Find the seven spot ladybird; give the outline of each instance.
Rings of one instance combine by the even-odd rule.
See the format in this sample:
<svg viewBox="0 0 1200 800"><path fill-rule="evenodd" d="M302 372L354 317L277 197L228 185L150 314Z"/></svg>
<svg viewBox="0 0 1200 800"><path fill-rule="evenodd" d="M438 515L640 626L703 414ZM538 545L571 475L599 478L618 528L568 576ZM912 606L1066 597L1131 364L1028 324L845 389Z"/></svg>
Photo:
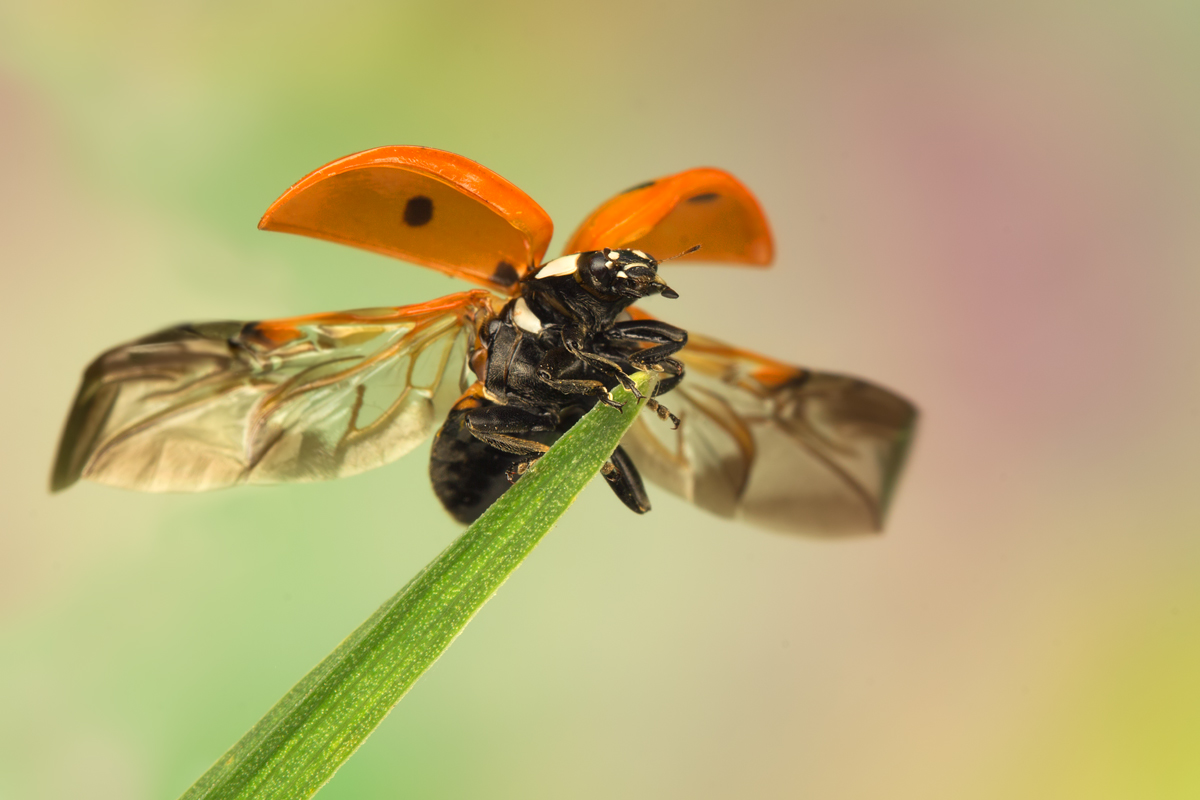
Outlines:
<svg viewBox="0 0 1200 800"><path fill-rule="evenodd" d="M337 241L424 265L486 287L415 305L251 322L183 324L108 350L87 368L63 433L51 482L57 492L83 477L106 484L149 491L199 491L243 483L272 483L337 478L381 466L406 454L437 429L429 469L436 494L456 520L473 521L568 427L597 402L615 404L609 392L638 369L657 372L656 397L670 392L670 409L648 400L663 422L645 414L636 421L602 472L623 504L641 514L651 508L640 475L720 516L787 531L826 534L879 530L912 436L917 410L899 395L859 379L794 367L656 321L632 305L646 295L677 297L657 271L667 257L766 266L774 257L771 233L758 202L736 178L718 169L694 169L632 187L599 207L571 237L564 256L542 263L553 229L548 215L519 188L467 158L430 148L392 145L352 155L319 168L286 191L266 212L258 227Z"/></svg>

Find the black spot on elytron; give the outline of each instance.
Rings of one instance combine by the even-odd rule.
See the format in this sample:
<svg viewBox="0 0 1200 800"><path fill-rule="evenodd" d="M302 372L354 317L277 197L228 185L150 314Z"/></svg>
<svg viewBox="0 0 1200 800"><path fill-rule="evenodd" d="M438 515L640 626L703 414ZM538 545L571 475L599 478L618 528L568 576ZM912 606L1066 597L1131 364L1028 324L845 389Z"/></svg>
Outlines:
<svg viewBox="0 0 1200 800"><path fill-rule="evenodd" d="M512 285L519 280L519 276L514 266L505 260L501 260L497 264L493 273L492 279L499 285L507 287Z"/></svg>
<svg viewBox="0 0 1200 800"><path fill-rule="evenodd" d="M692 203L706 203L711 202L719 198L719 193L705 193L688 198L687 202Z"/></svg>
<svg viewBox="0 0 1200 800"><path fill-rule="evenodd" d="M621 194L631 193L632 192L647 188L654 185L656 181L652 180L634 186L621 192Z"/></svg>
<svg viewBox="0 0 1200 800"><path fill-rule="evenodd" d="M433 215L433 202L428 196L419 195L411 198L406 204L403 217L405 224L414 227L423 226L431 220Z"/></svg>

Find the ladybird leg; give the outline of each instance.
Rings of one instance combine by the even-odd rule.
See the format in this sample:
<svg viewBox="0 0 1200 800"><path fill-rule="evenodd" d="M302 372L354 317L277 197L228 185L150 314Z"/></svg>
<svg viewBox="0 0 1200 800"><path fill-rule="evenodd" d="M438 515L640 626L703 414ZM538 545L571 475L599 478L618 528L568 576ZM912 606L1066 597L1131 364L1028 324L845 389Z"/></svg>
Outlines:
<svg viewBox="0 0 1200 800"><path fill-rule="evenodd" d="M638 400L644 397L630 376L626 373L618 362L599 354L585 351L582 346L582 342L575 335L563 334L563 345L573 356L600 371L611 375Z"/></svg>
<svg viewBox="0 0 1200 800"><path fill-rule="evenodd" d="M682 382L685 372L684 364L674 359L667 359L655 366L662 367L659 380L654 392L655 397L662 395L674 389Z"/></svg>
<svg viewBox="0 0 1200 800"><path fill-rule="evenodd" d="M667 408L653 399L647 399L647 407L657 415L660 420L672 422L672 430L678 430L681 423L680 418L675 415Z"/></svg>
<svg viewBox="0 0 1200 800"><path fill-rule="evenodd" d="M520 434L554 430L558 421L554 414L534 412L514 406L490 405L470 409L465 416L466 426L473 436L499 450L518 456L528 456L534 460L550 448L543 443L521 437Z"/></svg>
<svg viewBox="0 0 1200 800"><path fill-rule="evenodd" d="M683 380L685 369L683 363L670 357L686 345L689 336L684 330L657 320L631 320L617 324L605 334L607 346L619 348L624 344L649 343L654 346L632 352L625 357L632 366L639 369L654 370L662 375L652 396L657 397L672 390ZM656 413L660 419L671 422L674 429L678 429L681 423L679 418L652 398L647 403L648 408Z"/></svg>
<svg viewBox="0 0 1200 800"><path fill-rule="evenodd" d="M636 351L627 357L633 366L639 369L652 369L664 371L656 368L669 361L678 366L682 375L681 364L670 357L686 345L688 338L687 332L680 328L657 320L631 320L617 323L605 333L605 338L610 342L645 342L655 346Z"/></svg>
<svg viewBox="0 0 1200 800"><path fill-rule="evenodd" d="M640 515L650 511L651 505L640 475L636 468L622 447L618 446L609 461L604 464L601 473L619 499L630 509Z"/></svg>
<svg viewBox="0 0 1200 800"><path fill-rule="evenodd" d="M605 384L597 380L562 377L570 372L572 368L579 366L580 361L564 348L556 348L547 352L538 366L536 373L539 380L550 387L565 394L575 394L598 397L600 402L620 410L625 406L612 399Z"/></svg>
<svg viewBox="0 0 1200 800"><path fill-rule="evenodd" d="M684 375L684 364L670 356L682 349L687 344L688 334L682 329L657 320L631 320L614 325L605 335L607 345L619 348L623 344L649 343L653 346L635 351L625 356L631 366L640 369L657 371L662 376L655 388L654 397L664 394L679 385ZM663 406L652 399L646 405L663 420L672 422L673 428L678 429L681 420Z"/></svg>
<svg viewBox="0 0 1200 800"><path fill-rule="evenodd" d="M668 358L656 365L661 368L660 377L652 397L658 397L676 388L684 378L685 368L683 363L674 359ZM647 401L647 406L657 414L661 420L670 420L674 429L678 429L681 423L679 418L652 398Z"/></svg>

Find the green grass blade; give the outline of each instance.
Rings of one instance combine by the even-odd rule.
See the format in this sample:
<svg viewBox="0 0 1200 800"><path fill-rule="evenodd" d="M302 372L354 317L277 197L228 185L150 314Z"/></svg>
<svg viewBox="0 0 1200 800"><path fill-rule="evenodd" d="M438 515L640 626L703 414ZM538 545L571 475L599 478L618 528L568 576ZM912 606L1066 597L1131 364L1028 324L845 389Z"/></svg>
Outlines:
<svg viewBox="0 0 1200 800"><path fill-rule="evenodd" d="M600 404L582 418L507 492L438 557L370 617L294 687L183 795L183 800L250 798L307 798L313 795L363 742L424 671L428 669L546 533L603 465L640 409L629 393L618 387L613 397L627 403L624 414ZM635 377L645 394L651 378L641 373Z"/></svg>

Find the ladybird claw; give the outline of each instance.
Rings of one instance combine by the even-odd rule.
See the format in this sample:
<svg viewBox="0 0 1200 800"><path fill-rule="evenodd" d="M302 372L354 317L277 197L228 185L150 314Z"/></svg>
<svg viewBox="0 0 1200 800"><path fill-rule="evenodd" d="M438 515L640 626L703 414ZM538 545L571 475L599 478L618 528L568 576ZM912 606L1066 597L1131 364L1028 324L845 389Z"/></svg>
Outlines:
<svg viewBox="0 0 1200 800"><path fill-rule="evenodd" d="M623 411L625 404L612 398L611 393L606 393L600 397L600 401L607 406L617 409L619 411Z"/></svg>
<svg viewBox="0 0 1200 800"><path fill-rule="evenodd" d="M506 470L506 477L510 483L514 483L528 471L534 461L523 461L512 465Z"/></svg>
<svg viewBox="0 0 1200 800"><path fill-rule="evenodd" d="M647 400L647 407L657 414L660 420L672 422L672 430L678 430L681 423L680 419L668 409L653 399Z"/></svg>

